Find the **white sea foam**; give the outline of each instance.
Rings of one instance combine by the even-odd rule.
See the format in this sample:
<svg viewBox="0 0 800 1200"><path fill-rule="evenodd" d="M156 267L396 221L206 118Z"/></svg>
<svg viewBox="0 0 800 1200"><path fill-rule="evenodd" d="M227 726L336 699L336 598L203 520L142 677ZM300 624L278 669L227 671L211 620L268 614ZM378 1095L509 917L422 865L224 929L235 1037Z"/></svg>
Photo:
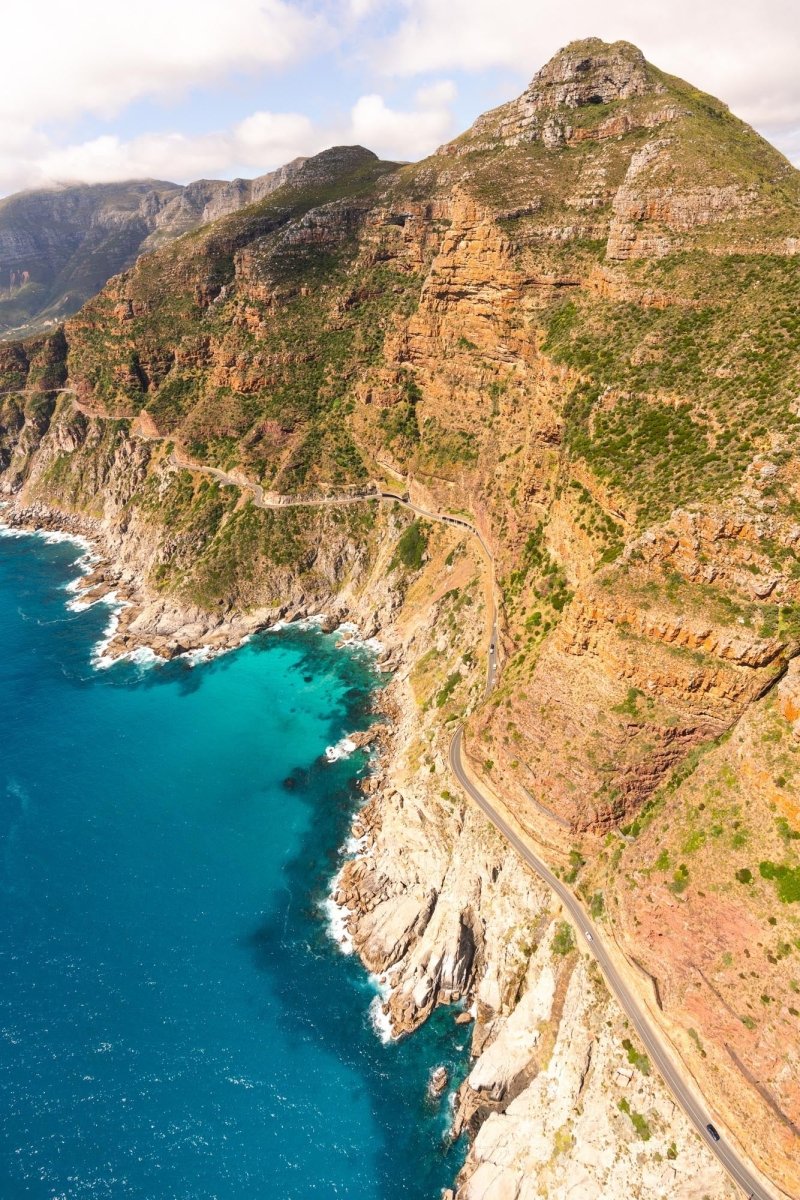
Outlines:
<svg viewBox="0 0 800 1200"><path fill-rule="evenodd" d="M84 535L49 529L23 529L0 522L0 537L18 538L35 535L49 544L72 543L78 546L83 552L75 563L81 573L66 585L64 591L74 593L73 598L67 602L65 607L71 612L83 612L99 603L106 604L111 610L108 622L102 636L93 649L91 657L92 665L96 668L104 669L111 666L117 660L106 652L116 633L119 622L118 614L128 603L119 599L113 591L94 600L86 601L82 597L89 590L82 586L84 577L98 559L91 542ZM150 650L153 659L158 657ZM137 652L122 657L132 657ZM142 656L137 661L146 661Z"/></svg>
<svg viewBox="0 0 800 1200"><path fill-rule="evenodd" d="M363 638L357 625L351 622L342 622L333 632L335 636L339 636L344 646L349 649L364 649L377 656L383 653L385 648L382 642L376 638Z"/></svg>
<svg viewBox="0 0 800 1200"><path fill-rule="evenodd" d="M200 664L207 662L216 657L224 651L220 648L214 648L208 645L204 645L188 651L179 656L190 668Z"/></svg>
<svg viewBox="0 0 800 1200"><path fill-rule="evenodd" d="M167 661L164 657L159 655L150 646L140 646L133 650L119 657L141 666L149 666L159 663L163 663Z"/></svg>
<svg viewBox="0 0 800 1200"><path fill-rule="evenodd" d="M349 758L357 748L357 744L348 737L344 736L334 745L326 747L325 756L328 762L330 763Z"/></svg>
<svg viewBox="0 0 800 1200"><path fill-rule="evenodd" d="M106 652L116 634L119 624L119 613L126 606L125 602L119 600L113 591L102 598L102 602L111 608L108 622L100 638L93 648L91 656L92 665L97 669L106 669L114 664L117 660L114 656L110 656Z"/></svg>
<svg viewBox="0 0 800 1200"><path fill-rule="evenodd" d="M384 1005L391 995L392 990L389 984L374 974L370 974L369 981L376 989L377 993L369 1004L369 1016L372 1027L382 1044L388 1044L395 1039L392 1023L389 1014L384 1011Z"/></svg>
<svg viewBox="0 0 800 1200"><path fill-rule="evenodd" d="M289 620L281 619L266 628L266 632L279 632L288 629L315 629L326 622L327 618L325 614L319 614L295 620Z"/></svg>
<svg viewBox="0 0 800 1200"><path fill-rule="evenodd" d="M321 910L325 915L327 932L343 954L350 955L354 952L354 945L347 926L347 921L351 911L346 906L338 904L333 894L338 884L338 875L329 895L320 905Z"/></svg>
<svg viewBox="0 0 800 1200"><path fill-rule="evenodd" d="M67 542L71 542L80 546L84 553L91 553L92 546L88 539L82 535L55 530L34 530L33 532L49 544L58 544Z"/></svg>
<svg viewBox="0 0 800 1200"><path fill-rule="evenodd" d="M84 589L71 589L78 593L66 603L66 607L69 611L76 612L83 612L88 610L96 605L107 601L107 596L98 596L88 600L84 598L91 589L82 588Z"/></svg>
<svg viewBox="0 0 800 1200"><path fill-rule="evenodd" d="M91 552L91 543L82 535L40 528L25 528L8 524L0 520L0 537L20 538L34 536L40 538L49 544L54 544L70 542L76 544L86 553Z"/></svg>
<svg viewBox="0 0 800 1200"><path fill-rule="evenodd" d="M343 847L344 853L350 857L354 857L360 853L364 848L366 844L366 836L357 837L351 834L347 839Z"/></svg>
<svg viewBox="0 0 800 1200"><path fill-rule="evenodd" d="M252 634L244 634L236 644L219 646L203 645L184 652L178 656L190 667L208 662L243 646L252 640Z"/></svg>

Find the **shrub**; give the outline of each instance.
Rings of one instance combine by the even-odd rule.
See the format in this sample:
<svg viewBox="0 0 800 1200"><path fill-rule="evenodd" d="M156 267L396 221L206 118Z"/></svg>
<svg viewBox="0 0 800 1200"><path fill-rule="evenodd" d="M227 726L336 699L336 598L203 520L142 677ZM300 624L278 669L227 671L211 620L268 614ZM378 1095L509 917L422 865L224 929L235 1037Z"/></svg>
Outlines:
<svg viewBox="0 0 800 1200"><path fill-rule="evenodd" d="M428 544L428 537L426 528L421 521L415 520L408 526L399 539L395 555L390 566L390 571L400 563L410 571L420 570Z"/></svg>
<svg viewBox="0 0 800 1200"><path fill-rule="evenodd" d="M436 699L436 707L441 708L446 704L461 679L460 672L453 672L448 677L445 683L439 692Z"/></svg>
<svg viewBox="0 0 800 1200"><path fill-rule="evenodd" d="M622 1043L624 1049L626 1050L629 1063L637 1068L642 1074L646 1076L650 1074L650 1062L648 1056L638 1051L630 1040L626 1038Z"/></svg>
<svg viewBox="0 0 800 1200"><path fill-rule="evenodd" d="M651 1136L651 1131L648 1122L644 1116L631 1109L630 1105L626 1098L622 1098L618 1103L618 1108L629 1117L635 1129L641 1140L646 1141L650 1140Z"/></svg>
<svg viewBox="0 0 800 1200"><path fill-rule="evenodd" d="M784 903L800 902L800 867L791 867L784 864L778 864L768 861L762 861L758 867L762 878L771 880L775 882L780 900Z"/></svg>
<svg viewBox="0 0 800 1200"><path fill-rule="evenodd" d="M567 921L560 921L554 937L552 945L553 953L563 956L568 955L575 947L575 940L572 928Z"/></svg>
<svg viewBox="0 0 800 1200"><path fill-rule="evenodd" d="M688 885L689 875L688 869L685 864L681 864L678 869L674 872L672 881L669 886L673 893L680 894L685 891Z"/></svg>

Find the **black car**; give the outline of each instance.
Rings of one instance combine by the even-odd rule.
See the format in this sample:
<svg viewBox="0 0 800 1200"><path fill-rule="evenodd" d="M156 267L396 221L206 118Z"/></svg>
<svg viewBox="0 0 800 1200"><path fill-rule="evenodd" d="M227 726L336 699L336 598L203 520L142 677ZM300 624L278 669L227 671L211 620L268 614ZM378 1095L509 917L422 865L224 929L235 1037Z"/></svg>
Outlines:
<svg viewBox="0 0 800 1200"><path fill-rule="evenodd" d="M706 1127L707 1130L712 1139L716 1142L720 1142L720 1135L714 1126L714 1125L709 1123Z"/></svg>

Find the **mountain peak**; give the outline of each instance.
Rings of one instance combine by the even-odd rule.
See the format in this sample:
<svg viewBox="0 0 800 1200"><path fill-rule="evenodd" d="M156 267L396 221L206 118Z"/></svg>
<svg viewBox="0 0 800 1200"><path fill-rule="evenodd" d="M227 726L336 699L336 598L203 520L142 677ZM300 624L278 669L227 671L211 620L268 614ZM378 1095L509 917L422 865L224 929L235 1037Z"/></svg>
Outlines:
<svg viewBox="0 0 800 1200"><path fill-rule="evenodd" d="M575 108L590 104L600 104L663 91L663 85L657 82L642 53L637 47L626 41L607 43L598 38L590 38L570 43L559 51L533 78L525 94L537 109L565 107Z"/></svg>
<svg viewBox="0 0 800 1200"><path fill-rule="evenodd" d="M664 107L660 99L667 91L663 77L646 59L639 48L625 40L611 43L593 37L572 42L560 50L537 72L524 92L516 99L481 116L466 134L441 148L439 153L451 155L499 143L514 145L524 141L541 141L550 149L567 143L574 124L597 124L591 112L601 107L631 101L647 107L651 100L657 101L655 107ZM624 132L625 114L617 114L618 132ZM612 126L616 115L603 112Z"/></svg>

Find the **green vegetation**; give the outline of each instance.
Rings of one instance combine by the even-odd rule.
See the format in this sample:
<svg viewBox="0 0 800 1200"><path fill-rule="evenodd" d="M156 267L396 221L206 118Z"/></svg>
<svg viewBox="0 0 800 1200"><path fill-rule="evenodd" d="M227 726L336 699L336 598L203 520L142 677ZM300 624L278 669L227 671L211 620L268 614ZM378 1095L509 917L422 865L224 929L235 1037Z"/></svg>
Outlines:
<svg viewBox="0 0 800 1200"><path fill-rule="evenodd" d="M461 681L462 677L460 672L457 671L450 674L436 697L436 707L441 708L447 703L455 689Z"/></svg>
<svg viewBox="0 0 800 1200"><path fill-rule="evenodd" d="M673 874L673 878L669 886L671 891L676 894L680 894L684 892L688 886L689 878L689 872L686 864L681 864Z"/></svg>
<svg viewBox="0 0 800 1200"><path fill-rule="evenodd" d="M570 865L569 869L564 876L564 881L571 885L575 883L582 868L585 864L585 860L578 850L572 849L569 856L570 860Z"/></svg>
<svg viewBox="0 0 800 1200"><path fill-rule="evenodd" d="M553 1156L555 1157L570 1150L574 1144L574 1137L568 1127L565 1125L556 1130L553 1141Z"/></svg>
<svg viewBox="0 0 800 1200"><path fill-rule="evenodd" d="M576 944L573 930L570 924L564 921L560 921L556 929L553 939L552 945L553 953L561 956L565 956L571 953L575 948Z"/></svg>
<svg viewBox="0 0 800 1200"><path fill-rule="evenodd" d="M784 818L777 818L776 823L777 831L782 841L788 844L793 841L800 840L800 831L795 830L790 827L788 821Z"/></svg>
<svg viewBox="0 0 800 1200"><path fill-rule="evenodd" d="M762 861L759 865L759 871L762 878L775 882L779 898L784 903L800 903L800 866L795 867L785 864L779 864L769 861Z"/></svg>
<svg viewBox="0 0 800 1200"><path fill-rule="evenodd" d="M644 695L638 688L633 687L629 687L625 700L611 709L613 711L622 715L628 715L635 718L639 715L637 705L638 699Z"/></svg>
<svg viewBox="0 0 800 1200"><path fill-rule="evenodd" d="M715 255L698 252L651 260L638 267L644 285L696 296L692 304L649 309L633 303L584 297L557 302L549 312L544 351L581 374L583 381L576 385L565 411L567 447L602 479L638 503L641 520L652 520L691 498L724 495L735 486L756 448L778 429L797 434L800 420L790 401L800 385L800 364L797 353L800 319L791 302L793 262L784 256Z"/></svg>
<svg viewBox="0 0 800 1200"><path fill-rule="evenodd" d="M622 1041L623 1047L626 1051L629 1063L637 1068L642 1074L646 1076L650 1074L650 1062L648 1056L638 1051L631 1041L627 1038Z"/></svg>
<svg viewBox="0 0 800 1200"><path fill-rule="evenodd" d="M642 1141L649 1141L652 1135L650 1127L645 1117L632 1109L627 1099L623 1097L618 1103L619 1109L629 1117L635 1129L637 1134Z"/></svg>
<svg viewBox="0 0 800 1200"><path fill-rule="evenodd" d="M426 523L418 519L412 522L404 531L398 542L396 552L389 569L394 570L400 564L410 571L416 571L421 568L428 545L428 527Z"/></svg>
<svg viewBox="0 0 800 1200"><path fill-rule="evenodd" d="M418 469L424 473L444 474L447 478L453 476L456 468L475 463L478 458L478 445L475 433L454 429L445 429L435 417L429 417L424 423L415 462Z"/></svg>
<svg viewBox="0 0 800 1200"><path fill-rule="evenodd" d="M396 403L389 408L381 410L379 421L383 434L389 444L400 443L402 451L408 454L420 441L421 437L416 408L423 395L412 375L407 371L401 378L401 394Z"/></svg>

